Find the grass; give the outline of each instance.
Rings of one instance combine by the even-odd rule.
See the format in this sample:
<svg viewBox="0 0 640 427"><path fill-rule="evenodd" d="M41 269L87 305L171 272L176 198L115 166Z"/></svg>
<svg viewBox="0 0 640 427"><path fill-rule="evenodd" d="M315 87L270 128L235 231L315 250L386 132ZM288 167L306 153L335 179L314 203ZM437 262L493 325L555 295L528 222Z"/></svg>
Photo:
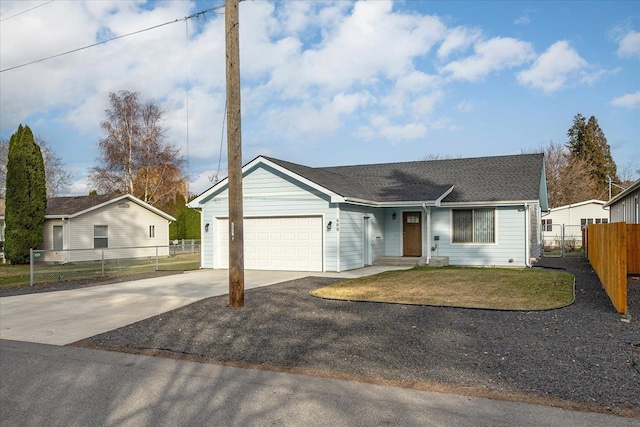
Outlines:
<svg viewBox="0 0 640 427"><path fill-rule="evenodd" d="M541 310L557 308L572 304L574 297L574 278L571 274L554 270L481 268L470 268L448 267L444 268L424 267L417 267L410 270L392 271L372 276L340 282L312 291L313 296L331 299L458 307L509 310Z"/></svg>
<svg viewBox="0 0 640 427"><path fill-rule="evenodd" d="M50 264L36 263L34 267L34 281L39 284L75 280L98 278L103 277L101 261L70 264ZM105 262L104 277L119 277L154 271L156 267L155 259L141 258L143 259L109 260ZM30 286L30 274L29 265L20 265L0 264L0 288ZM199 268L200 264L200 254L182 254L158 259L158 269L163 271L192 270Z"/></svg>

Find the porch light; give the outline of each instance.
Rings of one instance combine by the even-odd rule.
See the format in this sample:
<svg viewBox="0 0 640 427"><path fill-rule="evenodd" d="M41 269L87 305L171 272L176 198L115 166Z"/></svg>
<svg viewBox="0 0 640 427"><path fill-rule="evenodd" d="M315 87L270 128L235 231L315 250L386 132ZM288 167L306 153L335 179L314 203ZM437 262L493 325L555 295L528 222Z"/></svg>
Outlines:
<svg viewBox="0 0 640 427"><path fill-rule="evenodd" d="M204 228L206 233L207 232L209 231L209 223L206 223Z"/></svg>
<svg viewBox="0 0 640 427"><path fill-rule="evenodd" d="M392 220L395 220L396 218L396 213L394 213L396 212L392 213Z"/></svg>
<svg viewBox="0 0 640 427"><path fill-rule="evenodd" d="M332 221L329 221L327 224L326 229L327 227L327 231L330 231L332 226Z"/></svg>

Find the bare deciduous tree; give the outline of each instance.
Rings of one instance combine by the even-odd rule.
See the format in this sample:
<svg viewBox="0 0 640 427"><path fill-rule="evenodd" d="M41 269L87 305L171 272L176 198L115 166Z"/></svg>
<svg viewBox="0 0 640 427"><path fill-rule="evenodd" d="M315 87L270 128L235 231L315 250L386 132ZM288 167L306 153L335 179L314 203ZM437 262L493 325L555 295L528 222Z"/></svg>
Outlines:
<svg viewBox="0 0 640 427"><path fill-rule="evenodd" d="M550 142L548 146L530 150L523 150L523 153L544 153L548 200L549 206L551 208L593 199L607 200L607 196L598 186L590 171L591 169L585 160L572 156L568 149L563 145Z"/></svg>
<svg viewBox="0 0 640 427"><path fill-rule="evenodd" d="M177 147L165 142L167 129L163 124L164 112L153 100L140 104L138 92L121 91L117 93L109 93L111 108L106 111L107 119L100 124L105 136L99 143L101 154L99 159L100 165L90 169L90 181L98 191L106 193L120 192L131 194L162 209L174 199L176 194L186 195L186 179L181 172L185 161Z"/></svg>

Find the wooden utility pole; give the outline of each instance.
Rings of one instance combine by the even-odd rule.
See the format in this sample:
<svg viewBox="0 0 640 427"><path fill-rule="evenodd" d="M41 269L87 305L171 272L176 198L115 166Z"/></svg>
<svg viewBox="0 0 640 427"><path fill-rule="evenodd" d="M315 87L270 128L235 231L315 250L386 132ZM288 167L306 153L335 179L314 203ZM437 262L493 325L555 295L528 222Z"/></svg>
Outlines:
<svg viewBox="0 0 640 427"><path fill-rule="evenodd" d="M244 255L243 232L243 204L242 181L241 120L239 33L239 0L225 0L226 61L227 117L228 161L229 251L229 307L244 307Z"/></svg>

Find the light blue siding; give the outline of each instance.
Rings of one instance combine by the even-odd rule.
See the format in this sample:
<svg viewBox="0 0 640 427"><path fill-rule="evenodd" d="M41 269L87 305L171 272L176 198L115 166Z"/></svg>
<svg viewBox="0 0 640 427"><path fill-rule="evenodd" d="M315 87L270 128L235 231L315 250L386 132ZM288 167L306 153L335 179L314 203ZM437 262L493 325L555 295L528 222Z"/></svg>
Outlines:
<svg viewBox="0 0 640 427"><path fill-rule="evenodd" d="M307 216L323 216L323 228L330 220L335 225L338 212L327 196L305 185L292 181L289 177L263 165L244 173L243 182L243 212L245 217ZM209 232L203 232L202 263L202 268L227 268L216 264L218 254L215 247L218 237L219 228L217 218L228 218L228 201L227 188L224 187L205 202L202 209L203 223L210 223ZM324 230L323 259L325 271L336 271L337 267L336 250L336 233L334 228L330 231Z"/></svg>
<svg viewBox="0 0 640 427"><path fill-rule="evenodd" d="M452 244L451 239L451 209L439 208L432 208L432 236L439 235L440 239L438 243L438 256L449 256L449 264L454 265L485 266L513 266L522 267L526 266L526 247L525 232L526 224L525 212L522 206L496 207L496 244Z"/></svg>
<svg viewBox="0 0 640 427"><path fill-rule="evenodd" d="M420 212L422 217L422 256L447 256L451 265L494 266L506 266L523 267L527 265L527 249L531 250L530 256L536 256L536 248L539 243L539 205L532 206L528 215L523 205L495 208L496 242L491 244L451 244L451 208L430 207L430 221L424 207L378 208L332 203L329 196L263 163L244 173L243 184L243 202L244 216L248 218L294 216L317 216L322 218L323 248L323 270L328 271L344 271L363 267L365 263L365 245L371 245L372 260L385 256L403 256L402 220L404 211ZM202 203L202 225L209 224L207 233L203 229L202 268L227 268L217 264L218 257L217 245L219 233L228 231L220 229L218 221L228 217L228 202L227 189L224 185L215 193L210 194ZM364 217L369 217L369 241L365 241ZM437 244L433 236L439 236L437 251L431 249ZM331 229L327 229L328 222L332 224ZM526 231L529 226L528 242Z"/></svg>
<svg viewBox="0 0 640 427"><path fill-rule="evenodd" d="M384 255L384 211L380 209L348 205L342 205L340 215L340 270L348 270L365 267L365 261L364 256L365 252L364 245L369 244L372 252L372 259L374 260ZM364 216L369 217L370 235L370 241L364 242L365 231L364 231Z"/></svg>

